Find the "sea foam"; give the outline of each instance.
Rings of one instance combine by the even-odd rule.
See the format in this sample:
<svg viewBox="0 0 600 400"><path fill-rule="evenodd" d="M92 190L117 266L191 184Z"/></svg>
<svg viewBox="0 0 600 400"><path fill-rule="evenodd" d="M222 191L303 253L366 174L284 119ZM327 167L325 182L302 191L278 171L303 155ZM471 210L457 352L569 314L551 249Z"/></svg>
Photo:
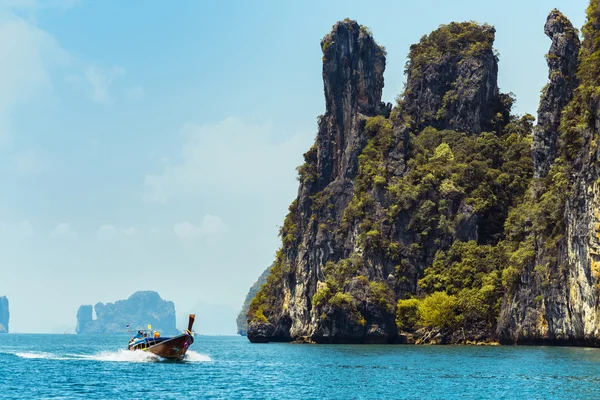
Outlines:
<svg viewBox="0 0 600 400"><path fill-rule="evenodd" d="M61 357L52 353L42 352L18 352L14 354L18 357L26 359L37 359L58 360L62 360L67 359L69 358Z"/></svg>
<svg viewBox="0 0 600 400"><path fill-rule="evenodd" d="M45 352L21 352L15 353L16 356L25 359L65 360L84 360L106 362L120 362L143 363L167 361L162 358L151 353L140 351L133 351L121 349L117 351L105 351L90 355L86 354L69 354L61 355ZM205 362L212 361L210 356L192 351L188 351L183 362Z"/></svg>
<svg viewBox="0 0 600 400"><path fill-rule="evenodd" d="M211 357L207 355L203 354L190 350L188 350L184 358L185 363L186 362L208 362L213 361Z"/></svg>

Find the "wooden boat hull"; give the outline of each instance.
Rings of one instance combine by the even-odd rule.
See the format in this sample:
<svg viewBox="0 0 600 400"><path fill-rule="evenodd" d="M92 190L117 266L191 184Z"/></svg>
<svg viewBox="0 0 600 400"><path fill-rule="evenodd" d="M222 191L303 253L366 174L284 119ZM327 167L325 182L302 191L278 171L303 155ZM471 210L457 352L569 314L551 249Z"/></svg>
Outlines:
<svg viewBox="0 0 600 400"><path fill-rule="evenodd" d="M190 346L194 341L193 335L183 334L172 338L164 339L159 338L157 339L150 338L143 342L129 347L130 350L140 350L152 353L162 358L173 360L182 360Z"/></svg>
<svg viewBox="0 0 600 400"><path fill-rule="evenodd" d="M161 337L159 336L153 337L150 324L148 327L150 335L143 334L143 331L138 331L138 335L129 341L128 349L134 351L140 350L152 353L162 358L170 360L182 360L188 349L194 341L192 329L195 318L195 314L189 314L188 329L183 334L173 337Z"/></svg>

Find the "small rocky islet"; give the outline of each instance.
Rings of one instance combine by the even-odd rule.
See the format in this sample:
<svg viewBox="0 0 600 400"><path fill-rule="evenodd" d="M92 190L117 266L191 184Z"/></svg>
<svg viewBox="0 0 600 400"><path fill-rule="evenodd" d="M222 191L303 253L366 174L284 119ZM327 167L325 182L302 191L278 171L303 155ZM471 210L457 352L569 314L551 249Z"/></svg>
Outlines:
<svg viewBox="0 0 600 400"><path fill-rule="evenodd" d="M252 300L260 289L262 285L266 283L267 277L269 276L271 267L266 268L253 285L252 285L247 294L241 309L237 316L236 320L237 330L237 334L243 336L247 336L247 331L248 327L247 320L247 314Z"/></svg>
<svg viewBox="0 0 600 400"><path fill-rule="evenodd" d="M9 302L6 296L0 296L0 333L8 333L9 331L9 321L10 317L9 308Z"/></svg>
<svg viewBox="0 0 600 400"><path fill-rule="evenodd" d="M537 120L531 114L513 114L514 95L501 93L497 83L499 56L494 49L495 29L489 25L470 22L443 25L411 46L406 67L407 86L394 105L381 102L387 51L374 40L371 30L349 19L337 23L321 42L326 110L319 118L315 144L304 154L305 162L299 169L299 190L280 231L282 244L263 286L251 289L246 317L248 338L252 342L372 343L479 343L600 345L600 211L600 5L591 0L581 34L559 10L551 10L543 30L552 42L547 57L549 82L542 91Z"/></svg>

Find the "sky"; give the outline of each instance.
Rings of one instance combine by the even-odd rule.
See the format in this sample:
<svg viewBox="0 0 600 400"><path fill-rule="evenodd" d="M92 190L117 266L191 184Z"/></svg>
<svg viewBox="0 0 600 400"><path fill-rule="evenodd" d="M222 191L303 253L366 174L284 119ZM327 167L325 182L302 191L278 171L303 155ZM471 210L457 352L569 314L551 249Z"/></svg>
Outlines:
<svg viewBox="0 0 600 400"><path fill-rule="evenodd" d="M587 0L513 0L497 1L464 0L379 1L376 6L362 0L301 1L172 1L0 0L0 180L4 189L0 198L0 294L10 298L11 332L52 332L74 330L78 306L125 299L137 290L154 290L177 306L178 318L200 304L219 310L239 310L249 287L271 262L279 245L278 228L297 193L296 167L302 163L302 155L314 141L317 116L324 112L320 41L336 21L349 17L371 28L377 42L388 48L383 100L391 102L402 92L405 79L403 71L409 46L444 22L472 20L492 24L497 28L496 47L500 54L499 87L517 96L516 113L536 113L541 88L547 81L546 53L551 43L542 31L547 14L556 6L581 28ZM234 333L232 323L203 329L212 333ZM202 333L202 320L194 327Z"/></svg>

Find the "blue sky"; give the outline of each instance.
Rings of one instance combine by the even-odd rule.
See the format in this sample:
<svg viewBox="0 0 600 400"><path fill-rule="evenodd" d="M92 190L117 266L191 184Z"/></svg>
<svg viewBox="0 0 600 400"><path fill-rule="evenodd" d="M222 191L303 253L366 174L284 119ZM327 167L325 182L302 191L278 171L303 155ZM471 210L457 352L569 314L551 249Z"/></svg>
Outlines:
<svg viewBox="0 0 600 400"><path fill-rule="evenodd" d="M11 331L16 332L47 332L74 327L78 305L119 300L138 290L155 290L174 303L182 314L199 302L239 308L248 288L271 261L279 243L276 232L297 189L295 168L315 138L317 116L324 112L320 40L337 20L349 17L371 28L377 41L389 50L383 99L390 102L403 90L403 71L409 46L444 22L473 20L497 26L496 47L500 54L500 90L517 94L516 112L536 112L540 90L548 79L544 55L551 43L543 32L545 17L556 6L578 27L582 26L587 0L508 0L501 2L423 0L419 2L378 2L376 6L363 1L248 2L152 1L5 0L0 2L0 176L4 188L0 200L0 295L7 295L11 303Z"/></svg>

